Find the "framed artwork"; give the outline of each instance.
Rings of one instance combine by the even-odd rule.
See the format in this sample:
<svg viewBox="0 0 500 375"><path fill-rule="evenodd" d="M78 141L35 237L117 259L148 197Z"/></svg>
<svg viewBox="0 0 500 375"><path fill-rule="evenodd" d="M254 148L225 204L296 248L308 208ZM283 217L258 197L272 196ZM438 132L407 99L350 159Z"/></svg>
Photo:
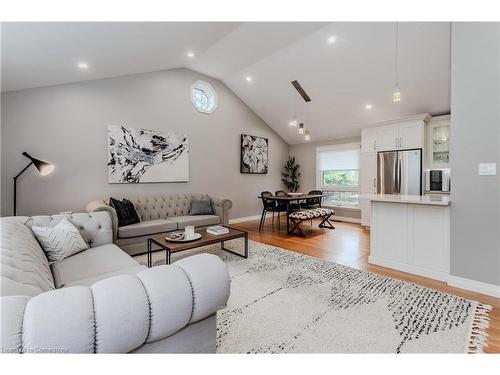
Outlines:
<svg viewBox="0 0 500 375"><path fill-rule="evenodd" d="M261 137L243 134L241 136L241 151L240 172L248 174L267 174L268 170L268 139Z"/></svg>
<svg viewBox="0 0 500 375"><path fill-rule="evenodd" d="M108 183L138 183L161 182L185 182L189 180L189 152L187 135L164 134L159 131L121 126L109 125L107 133L108 139Z"/></svg>

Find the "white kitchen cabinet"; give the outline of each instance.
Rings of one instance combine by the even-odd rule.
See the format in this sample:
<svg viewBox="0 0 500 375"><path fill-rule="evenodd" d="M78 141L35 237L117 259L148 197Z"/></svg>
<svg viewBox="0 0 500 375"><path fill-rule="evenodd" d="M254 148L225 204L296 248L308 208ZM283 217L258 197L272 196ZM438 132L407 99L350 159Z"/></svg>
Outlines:
<svg viewBox="0 0 500 375"><path fill-rule="evenodd" d="M398 148L399 130L398 126L397 125L393 126L386 126L378 128L378 147L377 151L384 151L395 150Z"/></svg>
<svg viewBox="0 0 500 375"><path fill-rule="evenodd" d="M429 122L427 128L427 144L426 144L428 152L426 156L426 169L437 169L450 168L449 150L450 148L450 135L451 115L444 115L442 116L433 117Z"/></svg>
<svg viewBox="0 0 500 375"><path fill-rule="evenodd" d="M360 185L361 193L365 194L368 193L376 193L377 187L376 179L377 177L377 153L371 152L373 153L362 153L360 163L361 161L361 174Z"/></svg>
<svg viewBox="0 0 500 375"><path fill-rule="evenodd" d="M399 133L398 149L409 149L424 148L425 126L424 122L414 122L416 123L411 123L400 125L398 129Z"/></svg>
<svg viewBox="0 0 500 375"><path fill-rule="evenodd" d="M376 152L377 150L378 133L378 129L364 129L361 134L361 152Z"/></svg>
<svg viewBox="0 0 500 375"><path fill-rule="evenodd" d="M372 152L398 150L420 148L425 149L425 131L426 119L413 119L404 121L402 119L400 123L395 123L391 120L389 125L379 125L380 123L365 125L369 128L363 128L361 132L361 152Z"/></svg>
<svg viewBox="0 0 500 375"><path fill-rule="evenodd" d="M359 206L361 210L361 225L364 227L370 227L371 207L371 203L369 200L365 199L360 199L359 202Z"/></svg>
<svg viewBox="0 0 500 375"><path fill-rule="evenodd" d="M450 263L450 211L449 202L438 205L432 202L428 205L424 204L401 203L377 201L371 201L371 231L369 263L444 281L448 279Z"/></svg>
<svg viewBox="0 0 500 375"><path fill-rule="evenodd" d="M377 189L377 152L362 152L360 162L361 173L360 178L360 188L361 194L371 194L376 193ZM370 202L363 199L360 200L361 216L361 224L366 227L370 227Z"/></svg>

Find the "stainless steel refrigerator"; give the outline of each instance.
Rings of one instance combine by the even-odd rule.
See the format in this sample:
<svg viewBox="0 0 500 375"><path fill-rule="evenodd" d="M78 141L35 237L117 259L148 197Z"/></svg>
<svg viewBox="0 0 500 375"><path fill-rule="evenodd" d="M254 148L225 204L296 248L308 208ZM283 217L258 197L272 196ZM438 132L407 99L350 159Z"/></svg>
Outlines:
<svg viewBox="0 0 500 375"><path fill-rule="evenodd" d="M422 195L422 149L414 149L412 150L379 152L377 162L377 193L382 194Z"/></svg>

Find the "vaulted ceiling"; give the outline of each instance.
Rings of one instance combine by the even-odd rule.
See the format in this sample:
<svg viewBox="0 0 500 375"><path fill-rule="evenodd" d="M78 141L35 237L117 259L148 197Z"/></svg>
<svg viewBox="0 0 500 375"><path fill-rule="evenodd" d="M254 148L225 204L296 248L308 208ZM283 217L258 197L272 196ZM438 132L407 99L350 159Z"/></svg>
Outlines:
<svg viewBox="0 0 500 375"><path fill-rule="evenodd" d="M182 67L186 67L221 80L231 89L269 125L290 144L302 143L305 139L287 124L295 116L310 130L312 140L345 137L359 135L357 124L428 112L432 114L448 113L450 108L450 23L399 23L399 82L402 100L397 103L392 102L392 90L395 83L396 67L396 24L383 22L371 23L309 23L305 22L237 23L135 23L2 23L2 91L8 91ZM297 79L313 100L305 104L290 83ZM86 61L90 67L85 71L77 70L76 65L79 61ZM328 43L330 36L335 36L335 43ZM194 53L193 59L186 56L190 50Z"/></svg>

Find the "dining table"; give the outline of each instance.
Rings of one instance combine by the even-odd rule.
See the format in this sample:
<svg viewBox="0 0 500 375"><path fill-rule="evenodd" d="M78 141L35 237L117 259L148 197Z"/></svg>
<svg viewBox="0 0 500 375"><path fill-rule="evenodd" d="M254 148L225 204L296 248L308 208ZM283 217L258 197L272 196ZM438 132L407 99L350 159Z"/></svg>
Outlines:
<svg viewBox="0 0 500 375"><path fill-rule="evenodd" d="M306 194L298 195L295 194L291 195L281 195L279 196L275 195L266 197L258 197L259 199L263 199L271 201L280 201L285 203L286 208L287 230L287 234L289 231L290 223L289 219L290 207L293 202L297 202L298 205L300 201L315 198L321 198L325 195L321 194Z"/></svg>

